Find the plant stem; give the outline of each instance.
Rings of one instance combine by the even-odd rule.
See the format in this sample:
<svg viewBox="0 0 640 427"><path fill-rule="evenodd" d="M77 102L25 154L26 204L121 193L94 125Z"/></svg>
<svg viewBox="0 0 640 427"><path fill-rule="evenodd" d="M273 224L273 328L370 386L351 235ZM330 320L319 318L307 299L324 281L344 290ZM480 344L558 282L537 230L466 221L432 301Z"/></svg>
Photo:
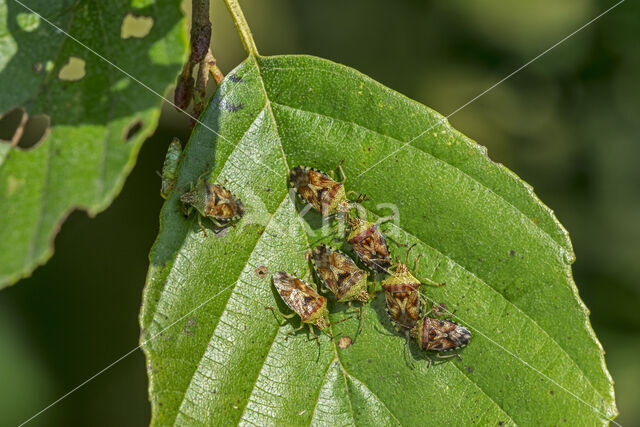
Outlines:
<svg viewBox="0 0 640 427"><path fill-rule="evenodd" d="M225 0L228 9L231 14L245 49L248 55L256 57L259 56L257 48L247 21L237 0Z"/></svg>

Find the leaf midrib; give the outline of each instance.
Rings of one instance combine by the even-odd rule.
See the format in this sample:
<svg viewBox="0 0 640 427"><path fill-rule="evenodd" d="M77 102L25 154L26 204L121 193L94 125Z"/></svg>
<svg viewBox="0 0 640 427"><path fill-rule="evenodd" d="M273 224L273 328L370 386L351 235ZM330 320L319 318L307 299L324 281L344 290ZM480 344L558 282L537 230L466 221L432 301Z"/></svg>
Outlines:
<svg viewBox="0 0 640 427"><path fill-rule="evenodd" d="M290 170L285 151L281 139L278 124L272 109L272 103L269 97L262 74L258 59L253 55L251 55L256 68L257 73L265 100L266 107L269 113L274 128L274 132L280 148L286 172ZM345 371L341 360L338 353L331 323L329 322L328 327L331 333L331 343L334 354L334 359L340 366L341 371L344 375ZM310 244L304 224L300 216L296 215L302 229L307 249L311 250ZM351 418L354 419L348 387L346 380L344 382L347 397L351 411ZM322 389L322 382L319 387L318 395L316 398L316 408L320 392ZM260 370L261 372L264 367L266 360L266 355ZM330 361L327 371L329 370L334 361ZM255 389L256 383L252 389ZM312 417L310 422L314 421ZM288 193L286 193L285 198L287 197ZM246 402L248 403L248 398Z"/></svg>

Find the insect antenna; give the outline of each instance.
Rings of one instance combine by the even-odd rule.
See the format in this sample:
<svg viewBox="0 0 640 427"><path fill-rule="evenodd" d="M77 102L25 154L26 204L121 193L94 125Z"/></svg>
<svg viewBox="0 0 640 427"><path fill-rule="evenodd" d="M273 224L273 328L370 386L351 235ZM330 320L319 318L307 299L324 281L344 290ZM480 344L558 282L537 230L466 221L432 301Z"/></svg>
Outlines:
<svg viewBox="0 0 640 427"><path fill-rule="evenodd" d="M407 333L405 333L405 336L406 340L405 345L407 350L407 354L410 367L414 370L415 366L412 355L411 356L410 345L410 335Z"/></svg>
<svg viewBox="0 0 640 427"><path fill-rule="evenodd" d="M409 253L410 255L411 250L415 247L417 243L413 243L407 250L405 257L405 265L408 265ZM419 259L420 255L418 258Z"/></svg>

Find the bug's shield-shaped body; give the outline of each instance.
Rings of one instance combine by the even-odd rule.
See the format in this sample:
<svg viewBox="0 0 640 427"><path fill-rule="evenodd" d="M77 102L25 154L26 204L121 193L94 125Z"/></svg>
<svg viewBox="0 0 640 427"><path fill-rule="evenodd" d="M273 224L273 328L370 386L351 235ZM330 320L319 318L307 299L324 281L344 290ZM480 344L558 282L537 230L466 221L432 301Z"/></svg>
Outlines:
<svg viewBox="0 0 640 427"><path fill-rule="evenodd" d="M405 264L398 264L393 275L382 282L382 287L385 292L387 311L392 321L396 327L406 331L414 329L417 325L420 314L420 296L419 292L420 282L412 276Z"/></svg>
<svg viewBox="0 0 640 427"><path fill-rule="evenodd" d="M202 216L208 217L223 222L234 220L239 218L244 214L245 208L241 201L223 186L218 184L208 182L205 180L199 180L193 190L186 193L181 196L181 201L186 205L191 206L197 210Z"/></svg>
<svg viewBox="0 0 640 427"><path fill-rule="evenodd" d="M349 223L350 229L346 240L351 245L361 261L370 268L375 271L384 272L391 266L391 260L388 246L384 236L379 229L377 224L365 221L358 218L350 218Z"/></svg>
<svg viewBox="0 0 640 427"><path fill-rule="evenodd" d="M166 199L168 195L173 189L177 176L177 171L182 154L182 147L179 139L174 138L168 148L162 170L161 179L162 177L161 196Z"/></svg>
<svg viewBox="0 0 640 427"><path fill-rule="evenodd" d="M363 270L359 269L352 259L346 255L334 249L321 244L312 250L311 260L322 283L334 293L338 302L343 302L357 300L364 303L368 302L369 298L369 294L367 290L367 273Z"/></svg>
<svg viewBox="0 0 640 427"><path fill-rule="evenodd" d="M324 216L329 216L337 213L341 207L348 203L343 183L335 181L325 173L314 169L300 166L296 166L290 170L290 183L304 200L311 205Z"/></svg>
<svg viewBox="0 0 640 427"><path fill-rule="evenodd" d="M471 333L467 328L449 320L432 318L425 316L418 323L416 328L410 333L418 340L420 347L424 350L431 350L439 352L444 352L461 348L466 346L472 337Z"/></svg>
<svg viewBox="0 0 640 427"><path fill-rule="evenodd" d="M273 278L274 284L283 300L287 306L301 317L302 322L306 323L315 324L319 329L323 329L327 326L325 316L327 310L326 307L327 302L326 298L320 295L304 281L296 277L285 272L280 271L273 274Z"/></svg>

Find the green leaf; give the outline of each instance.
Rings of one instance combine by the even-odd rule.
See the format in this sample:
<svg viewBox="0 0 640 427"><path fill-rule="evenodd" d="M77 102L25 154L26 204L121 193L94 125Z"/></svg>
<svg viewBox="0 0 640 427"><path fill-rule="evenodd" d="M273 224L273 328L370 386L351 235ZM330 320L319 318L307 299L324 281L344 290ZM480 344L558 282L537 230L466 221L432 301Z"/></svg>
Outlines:
<svg viewBox="0 0 640 427"><path fill-rule="evenodd" d="M108 2L35 0L27 2L31 12L13 0L0 0L0 115L16 107L23 107L30 117L45 114L49 116L50 127L35 147L23 148L0 140L0 284L1 288L29 274L52 255L52 241L63 219L74 208L85 209L92 216L105 209L119 192L135 161L144 139L154 131L159 117L161 98L88 50L92 49L161 95L174 80L187 53L179 1L121 0ZM138 16L138 32L131 33L126 21ZM82 46L49 24L46 19L87 46ZM150 23L150 31L144 35Z"/></svg>
<svg viewBox="0 0 640 427"><path fill-rule="evenodd" d="M251 57L225 78L193 132L180 168L177 188L162 209L160 232L153 249L141 317L143 347L147 355L154 424L374 424L432 425L453 424L605 424L616 415L612 382L604 364L603 351L592 330L571 275L572 249L567 233L527 185L506 168L489 160L486 150L450 127L442 116L347 67L308 56ZM347 188L371 197L364 204L372 218L390 214L387 203L397 206L396 224L386 225L386 233L399 242L418 245L413 254L424 254L416 275L447 283L446 287L424 289L428 297L457 310L455 318L475 335L459 360L438 361L428 370L425 357L416 346L410 347L417 366L411 370L405 355L405 340L390 327L381 294L366 309L366 328L351 346L341 350L327 335L320 336L320 348L304 331L283 339L300 321L287 321L280 326L267 306L284 307L272 285L271 274L279 269L304 275L308 268L304 252L319 239L319 217L314 211L298 217L302 204L291 200L288 189L288 168L301 164L329 171L343 159ZM218 234L203 235L194 217L187 219L181 213L178 193L207 170L242 200L249 210L237 225ZM332 327L334 337L354 336L359 322L355 318ZM330 299L332 322L356 311ZM265 265L270 274L261 279L255 268ZM402 256L407 249L391 244L392 253Z"/></svg>

